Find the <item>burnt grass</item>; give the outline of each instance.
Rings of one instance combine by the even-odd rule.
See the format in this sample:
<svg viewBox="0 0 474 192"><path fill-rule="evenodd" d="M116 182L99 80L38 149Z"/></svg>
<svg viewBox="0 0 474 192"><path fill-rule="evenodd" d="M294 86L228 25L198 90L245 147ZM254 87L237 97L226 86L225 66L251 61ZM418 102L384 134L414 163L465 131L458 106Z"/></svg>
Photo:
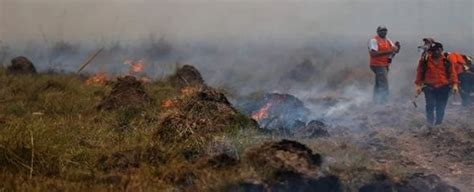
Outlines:
<svg viewBox="0 0 474 192"><path fill-rule="evenodd" d="M297 133L289 135L275 134L262 130L256 122L233 106L222 92L206 85L198 71L193 66L186 66L168 78L144 84L130 77L123 77L105 85L85 85L85 77L72 74L33 74L19 75L8 73L6 69L0 69L0 169L0 191L242 191L379 191L384 188L393 191L421 191L425 189L451 191L470 191L472 186L473 150L474 133L470 127L470 118L446 119L452 126L429 132L421 127L423 120L418 113L399 106L394 106L382 112L378 109L352 115L357 131L350 126L326 125L318 121L310 121L303 126L304 133ZM403 114L395 118L387 114ZM374 114L382 114L377 120Z"/></svg>

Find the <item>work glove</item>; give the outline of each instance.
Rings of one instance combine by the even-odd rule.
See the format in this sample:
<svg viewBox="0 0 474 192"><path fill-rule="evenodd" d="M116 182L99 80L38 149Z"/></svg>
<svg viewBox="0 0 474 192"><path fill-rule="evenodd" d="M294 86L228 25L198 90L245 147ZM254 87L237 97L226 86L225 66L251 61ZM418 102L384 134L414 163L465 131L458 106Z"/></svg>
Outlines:
<svg viewBox="0 0 474 192"><path fill-rule="evenodd" d="M421 94L422 90L422 86L420 85L415 85L415 89L416 95L417 95Z"/></svg>
<svg viewBox="0 0 474 192"><path fill-rule="evenodd" d="M459 88L458 84L454 84L452 88L452 92L455 94L459 93Z"/></svg>

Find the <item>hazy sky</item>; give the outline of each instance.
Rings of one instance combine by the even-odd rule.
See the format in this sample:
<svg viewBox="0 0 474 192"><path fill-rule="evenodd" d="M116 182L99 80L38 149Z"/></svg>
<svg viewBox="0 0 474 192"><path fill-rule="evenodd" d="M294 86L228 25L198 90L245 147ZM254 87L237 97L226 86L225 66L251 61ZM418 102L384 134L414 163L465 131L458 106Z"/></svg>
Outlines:
<svg viewBox="0 0 474 192"><path fill-rule="evenodd" d="M382 24L388 26L390 35L402 38L430 36L467 41L473 43L474 29L473 25L474 5L473 0L312 0L299 1L295 0L0 0L0 39L14 41L35 38L40 38L88 41L95 41L99 39L109 39L132 40L146 36L152 33L176 40L213 40L220 41L229 40L246 41L284 39L291 40L329 36L341 36L359 38L366 38L374 34L376 26Z"/></svg>

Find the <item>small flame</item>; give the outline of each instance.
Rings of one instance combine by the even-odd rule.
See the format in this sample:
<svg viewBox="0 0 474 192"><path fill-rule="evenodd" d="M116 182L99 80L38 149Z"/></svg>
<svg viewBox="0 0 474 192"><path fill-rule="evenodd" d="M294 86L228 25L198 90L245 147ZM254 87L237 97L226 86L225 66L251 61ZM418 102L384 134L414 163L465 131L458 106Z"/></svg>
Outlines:
<svg viewBox="0 0 474 192"><path fill-rule="evenodd" d="M268 118L268 112L269 108L273 105L272 104L270 101L269 103L265 104L259 111L252 114L251 117L253 119L257 121L261 121L263 119Z"/></svg>
<svg viewBox="0 0 474 192"><path fill-rule="evenodd" d="M99 72L97 73L86 80L86 85L102 85L106 84L108 77L107 79L107 74L104 72Z"/></svg>
<svg viewBox="0 0 474 192"><path fill-rule="evenodd" d="M151 81L152 80L148 77L144 76L145 77L140 77L139 80L140 82L145 83L150 83Z"/></svg>
<svg viewBox="0 0 474 192"><path fill-rule="evenodd" d="M162 107L165 108L169 109L170 108L174 107L174 102L171 100L169 99L167 100L162 103Z"/></svg>
<svg viewBox="0 0 474 192"><path fill-rule="evenodd" d="M144 71L145 60L143 59L136 60L126 59L123 64L130 65L129 69L128 74L131 75Z"/></svg>

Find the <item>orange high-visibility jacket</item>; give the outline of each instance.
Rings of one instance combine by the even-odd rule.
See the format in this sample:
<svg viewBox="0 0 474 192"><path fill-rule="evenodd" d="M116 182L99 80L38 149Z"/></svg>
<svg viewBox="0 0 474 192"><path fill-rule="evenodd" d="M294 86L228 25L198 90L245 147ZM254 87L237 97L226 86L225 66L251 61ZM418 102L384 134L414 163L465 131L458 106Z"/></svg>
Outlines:
<svg viewBox="0 0 474 192"><path fill-rule="evenodd" d="M389 61L390 55L376 56L371 56L369 53L370 59L370 66L374 66L385 67L389 65ZM378 50L376 51L387 51L392 49L393 47L393 45L391 41L387 38L384 39L380 37L377 35L376 35L372 38L375 39L377 42Z"/></svg>
<svg viewBox="0 0 474 192"><path fill-rule="evenodd" d="M451 85L459 83L456 71L453 64L449 64L449 69L444 68L446 67L445 63L447 59L446 57L442 56L439 60L435 61L430 54L429 56L428 54L426 62L424 58L420 59L418 64L415 84L419 85L424 84L437 88L442 86L451 84ZM426 68L424 71L423 66L426 63Z"/></svg>
<svg viewBox="0 0 474 192"><path fill-rule="evenodd" d="M463 54L461 54L457 52L447 52L447 58L452 65L454 65L455 70L458 74L462 72L464 72L464 65L466 65L466 63L462 55Z"/></svg>

